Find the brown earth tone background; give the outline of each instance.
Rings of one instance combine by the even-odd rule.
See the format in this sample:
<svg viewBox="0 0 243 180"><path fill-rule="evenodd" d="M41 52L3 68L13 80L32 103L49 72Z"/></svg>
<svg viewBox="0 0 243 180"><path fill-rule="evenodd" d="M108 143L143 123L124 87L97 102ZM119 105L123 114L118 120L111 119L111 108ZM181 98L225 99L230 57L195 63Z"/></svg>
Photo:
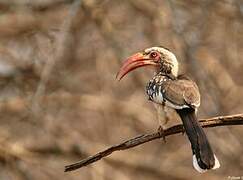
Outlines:
<svg viewBox="0 0 243 180"><path fill-rule="evenodd" d="M138 51L151 46L162 45L167 47L175 53L181 65L181 73L186 72L198 83L202 96L202 102L198 117L204 118L221 115L243 113L243 0L224 0L220 1L206 0L199 1L195 0L126 0L76 0L0 0L0 154L0 180L52 180L56 179L73 180L129 180L133 179L146 180L172 179L179 180L187 179L214 180L229 179L229 176L243 176L243 127L218 127L205 130L221 164L221 169L203 174L199 174L193 169L190 145L185 135L175 135L167 138L167 143L157 140L129 150L118 152L92 165L70 173L63 173L64 166L93 154L111 145L141 134L155 131L158 127L156 112L152 103L148 101L144 91L146 83L153 75L152 71L145 69L138 70L119 83L115 80L115 76L124 58ZM177 119L173 113L170 118Z"/></svg>

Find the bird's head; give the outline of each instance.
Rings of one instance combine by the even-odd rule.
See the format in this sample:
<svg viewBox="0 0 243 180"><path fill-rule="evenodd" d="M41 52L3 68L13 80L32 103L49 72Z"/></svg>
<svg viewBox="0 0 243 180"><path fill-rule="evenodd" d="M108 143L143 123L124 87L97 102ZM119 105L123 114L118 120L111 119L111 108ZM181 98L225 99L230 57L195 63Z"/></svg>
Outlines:
<svg viewBox="0 0 243 180"><path fill-rule="evenodd" d="M175 55L170 51L167 49L163 47L150 47L152 48L148 48L141 52L139 52L131 56L124 61L122 66L116 76L118 80L120 80L127 74L133 70L134 70L140 67L147 66L155 67L158 72L160 72L177 77L178 73L178 62Z"/></svg>

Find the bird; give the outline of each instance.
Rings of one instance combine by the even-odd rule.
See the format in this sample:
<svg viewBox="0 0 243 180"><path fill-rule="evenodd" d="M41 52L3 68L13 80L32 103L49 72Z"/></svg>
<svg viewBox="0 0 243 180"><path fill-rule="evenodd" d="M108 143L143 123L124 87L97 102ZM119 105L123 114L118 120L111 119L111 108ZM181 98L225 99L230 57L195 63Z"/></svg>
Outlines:
<svg viewBox="0 0 243 180"><path fill-rule="evenodd" d="M160 107L168 107L178 114L182 121L184 129L191 144L193 166L198 172L202 173L212 169L216 169L220 167L219 161L214 153L207 137L197 118L197 112L200 105L200 94L199 89L196 83L184 74L178 74L179 70L179 64L175 54L170 51L169 49L162 46L153 47L147 48L127 58L122 65L116 76L119 81L128 73L138 68L145 66L154 67L155 71L155 75L148 83L146 87L146 91L149 100ZM164 128L168 122L168 118L161 118L162 120L159 127L159 132L163 133ZM160 112L164 108L159 108Z"/></svg>

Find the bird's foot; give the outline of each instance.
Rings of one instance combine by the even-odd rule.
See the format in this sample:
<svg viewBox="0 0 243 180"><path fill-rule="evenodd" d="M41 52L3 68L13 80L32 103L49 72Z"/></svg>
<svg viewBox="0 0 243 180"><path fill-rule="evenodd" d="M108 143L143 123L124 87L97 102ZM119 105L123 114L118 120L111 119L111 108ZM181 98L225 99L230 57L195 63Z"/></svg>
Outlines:
<svg viewBox="0 0 243 180"><path fill-rule="evenodd" d="M166 143L166 140L164 130L162 126L160 125L158 129L158 132L160 136L162 136L164 143Z"/></svg>
<svg viewBox="0 0 243 180"><path fill-rule="evenodd" d="M183 128L181 133L182 133L183 136L185 133L185 129Z"/></svg>

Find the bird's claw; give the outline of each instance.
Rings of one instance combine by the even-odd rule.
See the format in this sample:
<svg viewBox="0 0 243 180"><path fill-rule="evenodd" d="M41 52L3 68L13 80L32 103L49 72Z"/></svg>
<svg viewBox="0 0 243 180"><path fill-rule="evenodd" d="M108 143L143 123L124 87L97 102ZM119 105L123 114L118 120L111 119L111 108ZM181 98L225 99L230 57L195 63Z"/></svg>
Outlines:
<svg viewBox="0 0 243 180"><path fill-rule="evenodd" d="M159 126L158 131L159 135L162 136L164 143L166 143L166 140L164 130L162 126Z"/></svg>
<svg viewBox="0 0 243 180"><path fill-rule="evenodd" d="M183 128L181 133L182 133L183 136L185 133L185 129Z"/></svg>

